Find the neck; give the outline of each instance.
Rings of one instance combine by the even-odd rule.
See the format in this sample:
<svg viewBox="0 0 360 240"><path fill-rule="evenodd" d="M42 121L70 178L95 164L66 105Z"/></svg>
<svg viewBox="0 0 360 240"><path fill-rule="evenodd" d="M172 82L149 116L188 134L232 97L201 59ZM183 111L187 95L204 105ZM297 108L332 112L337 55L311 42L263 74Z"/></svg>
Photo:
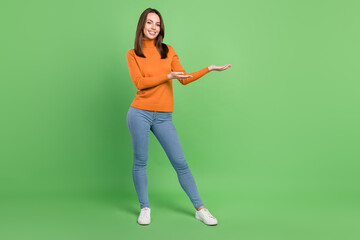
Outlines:
<svg viewBox="0 0 360 240"><path fill-rule="evenodd" d="M157 47L155 45L155 39L151 39L143 37L143 48L153 48Z"/></svg>

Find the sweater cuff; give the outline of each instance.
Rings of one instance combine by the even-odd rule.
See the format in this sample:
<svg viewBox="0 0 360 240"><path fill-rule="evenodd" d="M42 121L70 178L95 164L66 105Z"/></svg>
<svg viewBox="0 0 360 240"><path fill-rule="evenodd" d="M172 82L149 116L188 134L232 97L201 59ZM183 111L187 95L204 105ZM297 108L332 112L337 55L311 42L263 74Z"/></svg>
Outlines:
<svg viewBox="0 0 360 240"><path fill-rule="evenodd" d="M209 69L208 67L209 66L206 67L202 69L204 73L205 74L211 71Z"/></svg>

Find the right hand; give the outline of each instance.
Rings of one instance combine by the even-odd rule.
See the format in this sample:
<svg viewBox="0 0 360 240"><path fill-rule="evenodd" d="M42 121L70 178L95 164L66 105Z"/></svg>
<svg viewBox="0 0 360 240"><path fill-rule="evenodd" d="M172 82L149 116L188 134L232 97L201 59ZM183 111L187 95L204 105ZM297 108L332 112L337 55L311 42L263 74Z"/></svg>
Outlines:
<svg viewBox="0 0 360 240"><path fill-rule="evenodd" d="M170 72L172 73L168 74L169 79L185 79L193 76L191 75L184 75L184 72Z"/></svg>

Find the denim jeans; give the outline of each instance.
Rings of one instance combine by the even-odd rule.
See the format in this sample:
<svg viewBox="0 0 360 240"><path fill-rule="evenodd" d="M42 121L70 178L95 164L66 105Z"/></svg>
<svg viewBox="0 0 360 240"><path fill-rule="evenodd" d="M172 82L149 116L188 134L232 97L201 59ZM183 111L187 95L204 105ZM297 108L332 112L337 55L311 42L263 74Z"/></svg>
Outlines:
<svg viewBox="0 0 360 240"><path fill-rule="evenodd" d="M181 144L175 127L172 120L172 112L164 112L144 110L130 106L127 115L127 123L131 136L133 151L133 165L132 172L133 180L140 204L140 208L146 207L150 207L148 195L148 181L146 169L147 165L148 155L149 135L151 130L160 143L176 172L181 186L188 196L196 209L203 205L195 181L184 156Z"/></svg>

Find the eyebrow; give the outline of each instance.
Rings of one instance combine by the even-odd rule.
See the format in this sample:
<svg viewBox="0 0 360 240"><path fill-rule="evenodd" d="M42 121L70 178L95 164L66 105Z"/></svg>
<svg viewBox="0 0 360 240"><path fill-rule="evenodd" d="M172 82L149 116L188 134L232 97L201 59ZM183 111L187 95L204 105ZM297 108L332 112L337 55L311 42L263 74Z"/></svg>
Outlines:
<svg viewBox="0 0 360 240"><path fill-rule="evenodd" d="M150 19L148 19L148 21L153 21ZM159 23L161 22L156 22Z"/></svg>

